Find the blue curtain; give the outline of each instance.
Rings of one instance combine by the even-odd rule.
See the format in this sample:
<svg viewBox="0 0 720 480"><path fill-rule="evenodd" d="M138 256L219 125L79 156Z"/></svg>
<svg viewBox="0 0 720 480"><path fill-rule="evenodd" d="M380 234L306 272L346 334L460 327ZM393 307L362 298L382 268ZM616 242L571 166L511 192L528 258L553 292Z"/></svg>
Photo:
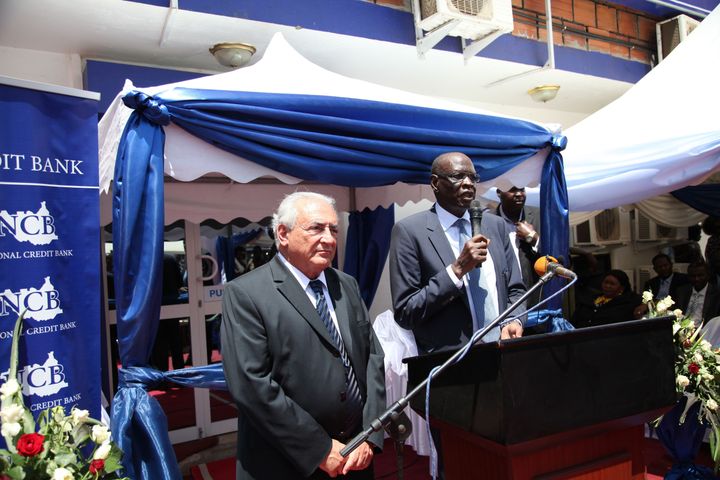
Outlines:
<svg viewBox="0 0 720 480"><path fill-rule="evenodd" d="M720 217L720 184L702 184L704 185L690 186L671 192L674 197L701 212L711 216Z"/></svg>
<svg viewBox="0 0 720 480"><path fill-rule="evenodd" d="M555 245L567 245L567 195L562 172L561 151L566 140L531 122L490 116L335 97L200 90L176 88L152 97L134 90L124 97L123 102L134 110L120 142L116 166L113 210L118 326L121 360L124 368L145 366L157 331L160 303L160 289L150 287L160 284L163 247L163 193L162 186L164 143L163 127L171 121L192 134L218 147L270 168L305 180L354 187L389 185L399 181L424 184L428 182L432 160L440 153L459 150L469 155L482 179L493 180L547 146L551 147L543 172L542 209L556 224L542 222L545 251L557 252ZM111 408L121 419L113 419L114 425L125 425L118 444L128 453L122 462L131 478L145 480L180 479L177 469L149 467L153 456L158 459L172 457L164 416L151 414L149 408L136 408L132 406L153 404L144 389L126 383L120 385ZM141 448L132 448L133 441L139 441Z"/></svg>
<svg viewBox="0 0 720 480"><path fill-rule="evenodd" d="M394 224L394 204L387 208L379 207L374 210L365 209L360 212L351 212L349 216L349 226L347 236L345 252L345 259L343 271L351 275L357 280L365 305L369 309L376 292L389 251L391 230Z"/></svg>
<svg viewBox="0 0 720 480"><path fill-rule="evenodd" d="M540 190L541 222L540 253L544 255L551 255L569 267L569 210L568 196L563 167L563 161L560 151L564 149L567 142L565 137L556 137L550 154L543 165ZM561 289L567 280L559 278L553 278L542 289L543 298L547 298ZM546 308L553 310L561 307L562 299L558 296L547 303Z"/></svg>

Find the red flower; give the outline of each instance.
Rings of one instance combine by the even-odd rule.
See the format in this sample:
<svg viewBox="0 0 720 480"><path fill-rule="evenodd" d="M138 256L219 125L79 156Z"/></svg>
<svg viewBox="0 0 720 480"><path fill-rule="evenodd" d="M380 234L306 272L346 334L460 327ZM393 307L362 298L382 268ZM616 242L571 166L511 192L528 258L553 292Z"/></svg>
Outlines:
<svg viewBox="0 0 720 480"><path fill-rule="evenodd" d="M104 465L105 461L101 459L96 459L91 461L91 463L89 467L89 473L94 474L101 472L104 468Z"/></svg>
<svg viewBox="0 0 720 480"><path fill-rule="evenodd" d="M31 457L36 455L43 451L44 436L36 433L23 434L18 440L17 445L17 450L20 455L27 457Z"/></svg>
<svg viewBox="0 0 720 480"><path fill-rule="evenodd" d="M688 366L688 370L691 374L695 375L699 373L700 369L699 365L697 363L693 362Z"/></svg>

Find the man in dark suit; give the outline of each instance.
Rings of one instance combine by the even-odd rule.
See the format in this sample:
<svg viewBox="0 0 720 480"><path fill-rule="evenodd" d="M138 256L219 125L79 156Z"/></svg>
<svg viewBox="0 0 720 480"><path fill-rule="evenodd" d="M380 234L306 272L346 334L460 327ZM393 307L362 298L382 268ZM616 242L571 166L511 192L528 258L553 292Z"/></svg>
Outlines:
<svg viewBox="0 0 720 480"><path fill-rule="evenodd" d="M709 283L710 271L708 264L703 261L693 263L688 266L688 274L689 284L679 286L676 290L675 303L674 307L680 309L688 316L692 317L697 325L703 324L720 314L720 289L712 283Z"/></svg>
<svg viewBox="0 0 720 480"><path fill-rule="evenodd" d="M513 187L506 191L495 189L500 202L494 213L505 220L510 232L510 239L518 261L525 286L527 290L538 281L539 277L534 269L534 264L540 256L538 251L540 236L535 227L539 222L534 209L525 209L526 197L524 187ZM535 305L539 300L539 289L527 302L528 307Z"/></svg>
<svg viewBox="0 0 720 480"><path fill-rule="evenodd" d="M646 282L644 291L651 290L655 299L662 299L669 295L674 298L677 288L682 285L687 285L689 282L687 275L679 272L673 272L673 263L669 256L663 253L658 253L652 260L653 268L657 275Z"/></svg>
<svg viewBox="0 0 720 480"><path fill-rule="evenodd" d="M652 258L653 268L657 275L646 282L642 291L651 291L655 300L660 300L670 295L675 301L676 299L678 286L690 284L686 274L673 271L673 263L669 256L663 253L659 253ZM634 312L635 318L640 318L648 312L647 305L643 303L636 308Z"/></svg>
<svg viewBox="0 0 720 480"><path fill-rule="evenodd" d="M458 151L439 155L432 164L431 186L438 202L428 211L421 212L397 222L393 229L390 252L390 280L395 320L401 327L412 330L420 353L457 348L467 343L473 332L491 321L511 303L523 295L525 290L519 268L502 219L492 215L485 215L482 220L481 233L464 240L463 232L470 234L468 209L475 196L478 178L470 158ZM486 336L485 341L522 336L522 322L509 321Z"/></svg>
<svg viewBox="0 0 720 480"><path fill-rule="evenodd" d="M383 353L371 326L355 279L330 267L336 251L337 219L332 198L300 191L285 198L274 216L273 223L278 254L266 264L230 282L224 289L222 338L224 371L229 389L238 406L237 479L321 479L343 475L347 478L372 479L373 450L382 446L383 433L379 432L344 458L339 453L345 444L385 410Z"/></svg>

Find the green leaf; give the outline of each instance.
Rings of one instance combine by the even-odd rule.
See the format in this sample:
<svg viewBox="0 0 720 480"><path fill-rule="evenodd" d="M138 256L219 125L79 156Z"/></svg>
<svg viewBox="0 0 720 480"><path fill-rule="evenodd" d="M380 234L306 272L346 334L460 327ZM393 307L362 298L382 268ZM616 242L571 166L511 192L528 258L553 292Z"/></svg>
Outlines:
<svg viewBox="0 0 720 480"><path fill-rule="evenodd" d="M111 473L119 470L123 467L120 463L120 455L116 455L112 452L105 460L104 469L107 473Z"/></svg>
<svg viewBox="0 0 720 480"><path fill-rule="evenodd" d="M65 467L74 463L77 462L77 456L73 453L62 453L55 455L54 460L58 466Z"/></svg>
<svg viewBox="0 0 720 480"><path fill-rule="evenodd" d="M14 466L6 472L4 473L13 480L21 480L25 479L25 474L21 466Z"/></svg>

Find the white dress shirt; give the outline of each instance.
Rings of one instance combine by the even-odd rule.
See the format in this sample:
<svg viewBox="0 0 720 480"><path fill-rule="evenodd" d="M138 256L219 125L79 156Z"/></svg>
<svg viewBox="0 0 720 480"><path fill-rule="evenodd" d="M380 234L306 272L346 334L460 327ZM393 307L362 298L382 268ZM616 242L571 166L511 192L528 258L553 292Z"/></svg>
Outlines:
<svg viewBox="0 0 720 480"><path fill-rule="evenodd" d="M484 306L485 319L489 321L496 318L499 314L498 299L495 270L493 261L489 251L488 251L485 262L482 265L480 279L480 284L488 293ZM459 233L454 223L459 219L436 203L435 206L439 221L456 258L460 255L459 241ZM459 289L466 285L469 277L465 275L459 280L452 269L452 265L447 265L446 270L452 281ZM471 232L469 213L466 211L462 218L466 223L465 227L467 232ZM473 325L477 324L474 309L470 308L473 319ZM469 297L471 297L470 290L466 289Z"/></svg>
<svg viewBox="0 0 720 480"><path fill-rule="evenodd" d="M699 291L693 289L690 299L689 299L687 311L685 314L693 319L696 326L698 326L702 323L703 319L703 310L705 298L707 291L707 284Z"/></svg>

